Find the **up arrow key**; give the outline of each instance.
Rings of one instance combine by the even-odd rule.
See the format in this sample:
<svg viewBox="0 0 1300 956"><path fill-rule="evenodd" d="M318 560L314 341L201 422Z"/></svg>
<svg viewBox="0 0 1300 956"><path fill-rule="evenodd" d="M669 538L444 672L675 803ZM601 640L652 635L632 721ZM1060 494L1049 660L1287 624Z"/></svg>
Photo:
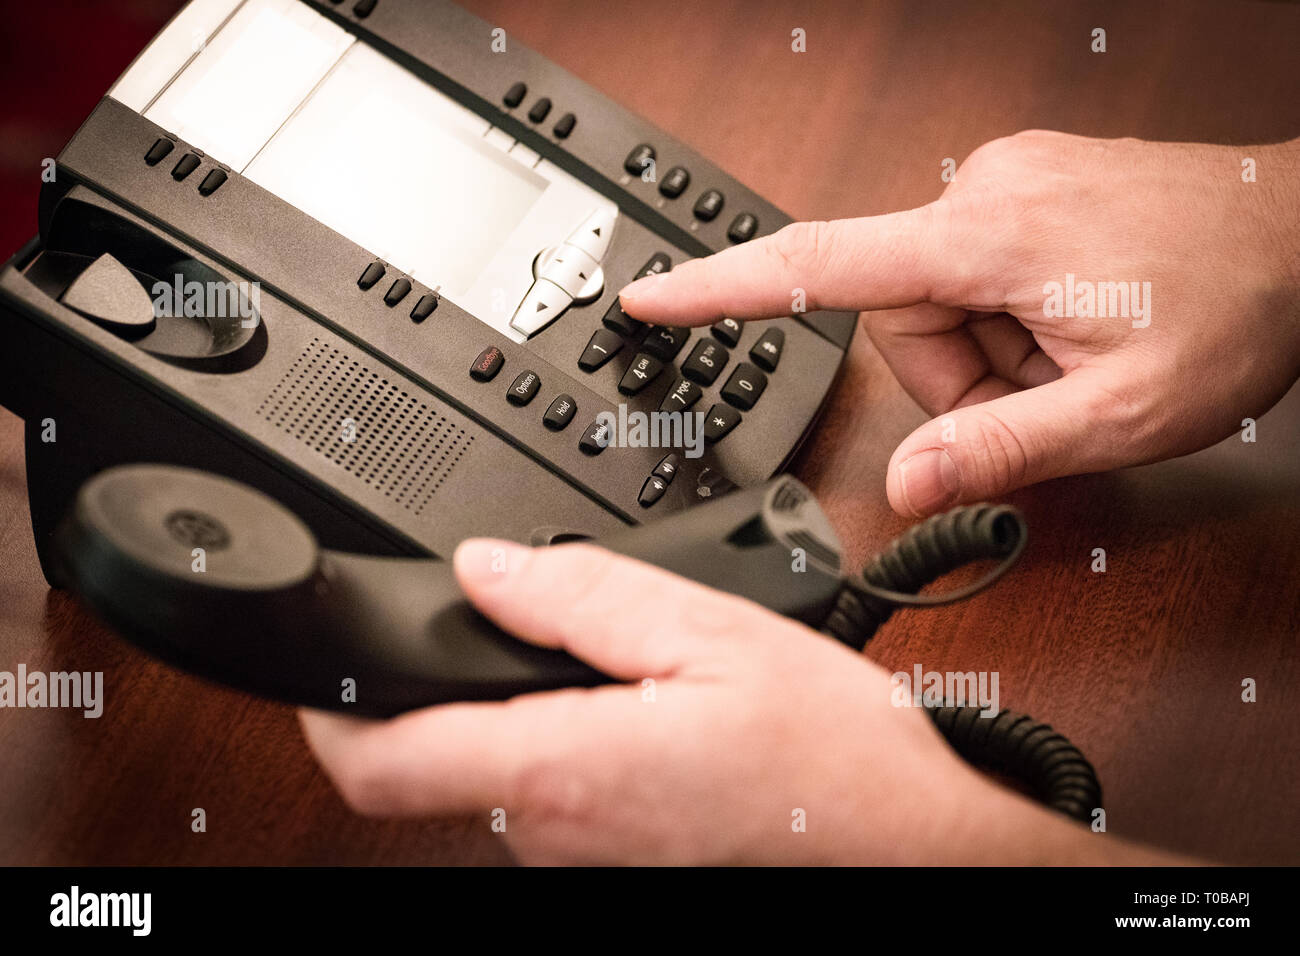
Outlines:
<svg viewBox="0 0 1300 956"><path fill-rule="evenodd" d="M570 245L579 248L598 263L603 259L609 246L617 214L617 210L604 210L598 209L591 212L566 241Z"/></svg>

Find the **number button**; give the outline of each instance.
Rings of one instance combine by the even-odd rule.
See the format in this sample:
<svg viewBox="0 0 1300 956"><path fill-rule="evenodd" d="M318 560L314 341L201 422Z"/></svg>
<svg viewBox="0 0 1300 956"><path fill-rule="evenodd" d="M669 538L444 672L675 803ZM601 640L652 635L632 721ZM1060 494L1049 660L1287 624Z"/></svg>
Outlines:
<svg viewBox="0 0 1300 956"><path fill-rule="evenodd" d="M646 353L640 353L634 359L622 378L618 386L620 392L627 395L635 395L658 376L664 366L660 360Z"/></svg>
<svg viewBox="0 0 1300 956"><path fill-rule="evenodd" d="M700 386L684 377L680 377L658 407L660 412L684 412L692 407L703 394Z"/></svg>
<svg viewBox="0 0 1300 956"><path fill-rule="evenodd" d="M597 330L592 336L578 362L579 367L585 372L592 372L600 368L622 348L623 340L619 335L607 329L602 329Z"/></svg>
<svg viewBox="0 0 1300 956"><path fill-rule="evenodd" d="M763 392L767 384L766 375L753 364L742 362L731 374L721 391L722 398L730 404L743 410L750 410Z"/></svg>
<svg viewBox="0 0 1300 956"><path fill-rule="evenodd" d="M706 339L700 339L682 366L683 374L698 384L706 386L711 384L715 381L728 360L730 354L720 344Z"/></svg>

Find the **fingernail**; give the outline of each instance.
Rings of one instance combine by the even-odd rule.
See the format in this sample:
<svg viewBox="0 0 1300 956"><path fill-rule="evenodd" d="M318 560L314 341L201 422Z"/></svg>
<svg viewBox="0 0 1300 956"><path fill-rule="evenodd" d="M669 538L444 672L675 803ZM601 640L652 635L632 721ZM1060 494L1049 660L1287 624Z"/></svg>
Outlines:
<svg viewBox="0 0 1300 956"><path fill-rule="evenodd" d="M484 538L464 540L457 548L452 559L457 573L464 579L472 580L483 587L498 587L513 578L528 560L532 549L523 546L510 541Z"/></svg>
<svg viewBox="0 0 1300 956"><path fill-rule="evenodd" d="M928 449L917 453L904 460L899 467L901 487L905 504L918 517L932 513L957 499L960 492L960 477L953 460L946 449Z"/></svg>
<svg viewBox="0 0 1300 956"><path fill-rule="evenodd" d="M619 293L620 298L627 296L634 297L648 292L666 277L667 273L655 273L635 280L623 288Z"/></svg>

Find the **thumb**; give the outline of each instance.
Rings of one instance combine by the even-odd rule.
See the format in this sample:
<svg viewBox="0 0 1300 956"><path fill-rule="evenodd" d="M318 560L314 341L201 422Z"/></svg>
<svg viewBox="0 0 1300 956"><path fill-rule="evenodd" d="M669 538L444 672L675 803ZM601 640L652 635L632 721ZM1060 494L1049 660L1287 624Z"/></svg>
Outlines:
<svg viewBox="0 0 1300 956"><path fill-rule="evenodd" d="M783 619L749 602L705 587L655 567L584 543L532 549L503 540L473 539L463 542L453 555L457 579L471 601L499 626L518 637L542 646L562 649L615 678L623 680L670 676L690 664L731 654L740 635L770 628Z"/></svg>
<svg viewBox="0 0 1300 956"><path fill-rule="evenodd" d="M886 482L889 504L901 514L922 517L958 504L1000 496L1021 487L1060 476L1104 470L1125 464L1123 433L1111 391L1103 386L1103 372L1093 369L1079 369L1049 383L957 409L925 423L902 442L890 460Z"/></svg>

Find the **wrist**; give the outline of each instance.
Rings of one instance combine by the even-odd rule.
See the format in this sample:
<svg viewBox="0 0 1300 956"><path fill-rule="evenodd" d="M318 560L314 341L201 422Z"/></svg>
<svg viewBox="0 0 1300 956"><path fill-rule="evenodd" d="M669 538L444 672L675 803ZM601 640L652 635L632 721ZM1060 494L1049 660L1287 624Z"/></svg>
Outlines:
<svg viewBox="0 0 1300 956"><path fill-rule="evenodd" d="M943 861L952 864L975 865L1063 866L1128 865L1187 865L1201 862L1119 838L1069 818L1022 795L985 781L989 790L963 821L964 831L953 843L962 858Z"/></svg>

